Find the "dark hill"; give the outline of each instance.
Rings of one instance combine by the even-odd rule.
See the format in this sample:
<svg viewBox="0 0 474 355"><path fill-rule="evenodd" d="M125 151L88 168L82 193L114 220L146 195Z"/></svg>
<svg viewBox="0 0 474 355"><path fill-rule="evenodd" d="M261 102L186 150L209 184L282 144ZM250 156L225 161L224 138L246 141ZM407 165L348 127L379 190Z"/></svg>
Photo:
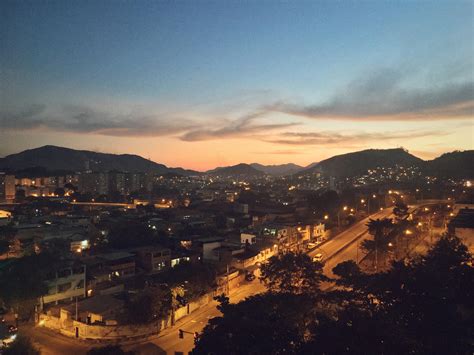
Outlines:
<svg viewBox="0 0 474 355"><path fill-rule="evenodd" d="M301 174L320 172L328 176L345 177L359 175L377 167L391 167L396 165L403 166L423 166L425 162L419 158L412 155L400 148L383 150L379 149L372 149L335 156L322 161L314 166L301 172Z"/></svg>
<svg viewBox="0 0 474 355"><path fill-rule="evenodd" d="M222 176L226 177L233 176L237 176L256 177L265 175L265 173L254 168L248 164L241 163L233 166L223 167L219 167L215 169L206 172L206 174L217 176Z"/></svg>
<svg viewBox="0 0 474 355"><path fill-rule="evenodd" d="M120 155L101 153L83 150L76 150L67 148L48 145L42 147L28 150L15 154L9 155L4 158L0 159L0 169L7 171L16 171L28 169L46 169L49 171L82 171L88 169L94 171L109 171L114 170L128 172L151 172L159 174L172 173L177 173L183 175L199 174L196 172L179 168L169 168L162 164L159 164L136 155L124 154Z"/></svg>
<svg viewBox="0 0 474 355"><path fill-rule="evenodd" d="M300 166L292 163L277 165L264 165L256 163L251 163L250 166L258 170L270 175L277 176L282 176L294 174L302 170L304 168Z"/></svg>
<svg viewBox="0 0 474 355"><path fill-rule="evenodd" d="M426 171L431 174L439 176L462 178L474 178L474 150L470 150L466 151L455 151L450 153L446 153L435 159L427 162Z"/></svg>

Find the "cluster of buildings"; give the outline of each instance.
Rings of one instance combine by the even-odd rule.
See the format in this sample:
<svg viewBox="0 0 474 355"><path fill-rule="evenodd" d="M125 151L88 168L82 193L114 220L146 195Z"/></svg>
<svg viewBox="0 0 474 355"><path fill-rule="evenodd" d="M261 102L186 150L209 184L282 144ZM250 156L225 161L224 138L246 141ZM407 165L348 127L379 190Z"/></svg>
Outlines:
<svg viewBox="0 0 474 355"><path fill-rule="evenodd" d="M146 209L147 200L128 208L111 204L89 204L79 205L67 199L61 201L47 196L13 205L5 205L0 224L9 226L15 230L8 251L0 256L0 262L34 253L54 251L63 262L45 281L50 289L38 302L40 309L47 309L58 304L64 306L78 299L92 299L128 292L137 279L153 280L155 276L165 273L184 263L188 265L209 264L216 270L216 288L222 280L223 274L242 275L252 272L272 256L288 251L305 251L310 243L319 243L325 240L328 232L323 221L301 219L294 204L269 207L239 202L238 198L249 184L200 183L198 188L191 189L192 183L186 181L190 188L173 197L156 201L150 209ZM115 226L134 223L144 227L153 238L154 242L128 247L112 247L110 242ZM52 179L19 179L14 183L18 186L64 186L78 180ZM175 203L179 200L187 199L188 204ZM166 204L166 209L155 207Z"/></svg>
<svg viewBox="0 0 474 355"><path fill-rule="evenodd" d="M144 173L103 172L86 171L81 173L59 176L49 176L30 178L27 177L17 178L13 175L0 174L0 185L3 181L4 185L0 186L0 191L5 191L0 198L2 200L13 200L17 191L23 191L24 196L42 197L59 195L58 189L65 190L60 195L68 195L74 192L93 195L106 195L112 193L118 193L121 195L128 195L133 192L139 191L144 189L150 191L154 179L153 175Z"/></svg>

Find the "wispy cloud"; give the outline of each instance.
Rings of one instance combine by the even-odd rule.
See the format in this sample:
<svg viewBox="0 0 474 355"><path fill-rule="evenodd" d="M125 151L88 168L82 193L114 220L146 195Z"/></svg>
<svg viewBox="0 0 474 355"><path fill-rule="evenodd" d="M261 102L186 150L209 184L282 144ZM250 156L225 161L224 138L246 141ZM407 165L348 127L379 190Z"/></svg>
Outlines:
<svg viewBox="0 0 474 355"><path fill-rule="evenodd" d="M279 135L276 138L265 140L266 142L287 145L301 146L308 145L331 145L363 143L397 139L410 139L431 136L437 136L449 134L448 132L442 131L413 131L391 132L384 132L378 133L364 132L344 133L325 131L320 132L286 132Z"/></svg>
<svg viewBox="0 0 474 355"><path fill-rule="evenodd" d="M406 79L407 73L395 70L383 69L374 72L367 76L353 81L344 89L337 93L326 103L307 105L281 101L267 107L266 109L294 115L318 119L359 120L423 120L461 118L472 118L474 113L474 84L472 80L461 82L443 83L429 87L421 88L405 87L402 82Z"/></svg>
<svg viewBox="0 0 474 355"><path fill-rule="evenodd" d="M109 136L146 136L150 137L159 136L171 136L176 137L183 141L191 142L242 137L250 138L274 130L293 127L300 124L296 122L284 123L261 123L257 121L268 112L264 111L253 112L236 119L230 119L223 117L204 119L191 119L174 115L133 113L123 114L117 114L104 110L100 110L84 105L65 105L60 108L48 108L44 105L32 105L25 108L8 111L4 110L0 112L0 123L2 128L6 130L20 130L43 129L62 132L68 132L88 134L97 134ZM209 125L214 128L201 128Z"/></svg>
<svg viewBox="0 0 474 355"><path fill-rule="evenodd" d="M222 126L214 129L201 129L191 130L180 137L181 140L193 142L194 141L201 141L228 138L233 138L250 137L257 134L265 133L271 130L283 129L299 125L300 123L296 122L284 123L267 123L263 124L255 123L255 121L267 112L256 112L245 116L234 121L228 122Z"/></svg>
<svg viewBox="0 0 474 355"><path fill-rule="evenodd" d="M296 155L303 154L303 152L302 151L290 150L275 150L273 151L266 151L252 152L255 154L259 154L266 155L270 154L275 155Z"/></svg>

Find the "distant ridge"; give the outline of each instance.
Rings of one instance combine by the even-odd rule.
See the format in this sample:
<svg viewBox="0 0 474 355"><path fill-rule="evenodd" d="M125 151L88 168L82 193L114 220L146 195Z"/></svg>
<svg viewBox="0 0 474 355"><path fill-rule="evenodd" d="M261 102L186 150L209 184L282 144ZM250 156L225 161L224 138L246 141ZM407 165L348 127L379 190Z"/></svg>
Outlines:
<svg viewBox="0 0 474 355"><path fill-rule="evenodd" d="M125 154L113 154L101 153L84 150L79 150L49 145L24 151L16 154L12 154L0 159L0 169L7 171L15 171L34 168L39 170L46 169L49 171L82 171L88 169L94 171L102 172L115 170L126 172L149 172L160 174L173 173L183 175L196 175L200 173L193 171L180 168L169 168L165 165L153 162L137 155Z"/></svg>
<svg viewBox="0 0 474 355"><path fill-rule="evenodd" d="M402 148L396 148L394 149L371 149L335 156L320 162L312 167L301 172L303 174L316 172L320 172L330 176L343 177L358 175L367 172L367 170L379 167L391 167L396 165L407 166L419 166L423 164L423 160L410 154Z"/></svg>
<svg viewBox="0 0 474 355"><path fill-rule="evenodd" d="M279 176L290 175L302 175L313 174L317 172L334 177L346 177L364 174L369 170L379 167L406 166L416 166L429 175L459 178L474 178L474 150L456 151L444 154L432 160L425 161L413 155L401 148L394 149L371 149L334 156L318 163L313 163L305 167L290 163L278 165L248 164L241 163L233 166L221 167L207 171L204 174L219 176L240 176L257 177L267 175ZM43 176L48 173L52 175L68 172L82 171L88 169L94 171L152 172L156 174L179 175L189 176L203 174L196 171L179 168L171 168L136 155L126 154L111 154L46 145L38 148L27 150L0 158L0 171L14 172L21 176L39 175Z"/></svg>
<svg viewBox="0 0 474 355"><path fill-rule="evenodd" d="M270 175L277 176L282 176L294 174L304 169L303 167L295 164L291 163L276 165L264 165L257 163L253 163L249 165L258 170Z"/></svg>
<svg viewBox="0 0 474 355"><path fill-rule="evenodd" d="M459 178L474 178L474 150L469 150L467 151L457 151L446 153L435 159L427 162L426 171L434 175L448 176Z"/></svg>
<svg viewBox="0 0 474 355"><path fill-rule="evenodd" d="M265 173L261 171L256 169L248 164L242 163L233 166L223 167L219 167L215 169L207 171L206 174L210 175L219 176L239 176L256 177L265 175Z"/></svg>
<svg viewBox="0 0 474 355"><path fill-rule="evenodd" d="M307 169L301 171L298 175L312 174L318 172L329 176L340 177L349 177L364 174L367 170L374 169L378 167L392 167L396 165L405 167L414 166L427 173L437 176L441 176L463 178L470 178L474 177L474 150L458 151L444 154L436 159L429 161L425 161L411 154L402 148L396 148L394 149L371 149L339 155L330 158L322 161Z"/></svg>

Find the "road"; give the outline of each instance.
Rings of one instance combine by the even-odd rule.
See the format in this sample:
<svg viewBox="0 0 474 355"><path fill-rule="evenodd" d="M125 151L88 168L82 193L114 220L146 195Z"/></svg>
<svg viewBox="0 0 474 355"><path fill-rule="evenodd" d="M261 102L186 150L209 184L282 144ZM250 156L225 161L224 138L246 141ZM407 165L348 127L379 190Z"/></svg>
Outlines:
<svg viewBox="0 0 474 355"><path fill-rule="evenodd" d="M360 241L369 237L367 227L366 225L369 219L379 219L388 217L392 214L393 208L386 208L356 223L344 231L308 253L309 257L313 257L319 253L323 253L323 261L325 262L324 271L325 275L330 277L334 276L332 270L338 263L349 260L359 261L361 257L358 245Z"/></svg>
<svg viewBox="0 0 474 355"><path fill-rule="evenodd" d="M85 354L92 346L89 344L77 341L68 337L61 335L44 328L39 327L35 327L31 324L25 325L19 325L19 333L24 335L33 341L34 345L40 349L42 355L59 355L68 354L81 355Z"/></svg>

